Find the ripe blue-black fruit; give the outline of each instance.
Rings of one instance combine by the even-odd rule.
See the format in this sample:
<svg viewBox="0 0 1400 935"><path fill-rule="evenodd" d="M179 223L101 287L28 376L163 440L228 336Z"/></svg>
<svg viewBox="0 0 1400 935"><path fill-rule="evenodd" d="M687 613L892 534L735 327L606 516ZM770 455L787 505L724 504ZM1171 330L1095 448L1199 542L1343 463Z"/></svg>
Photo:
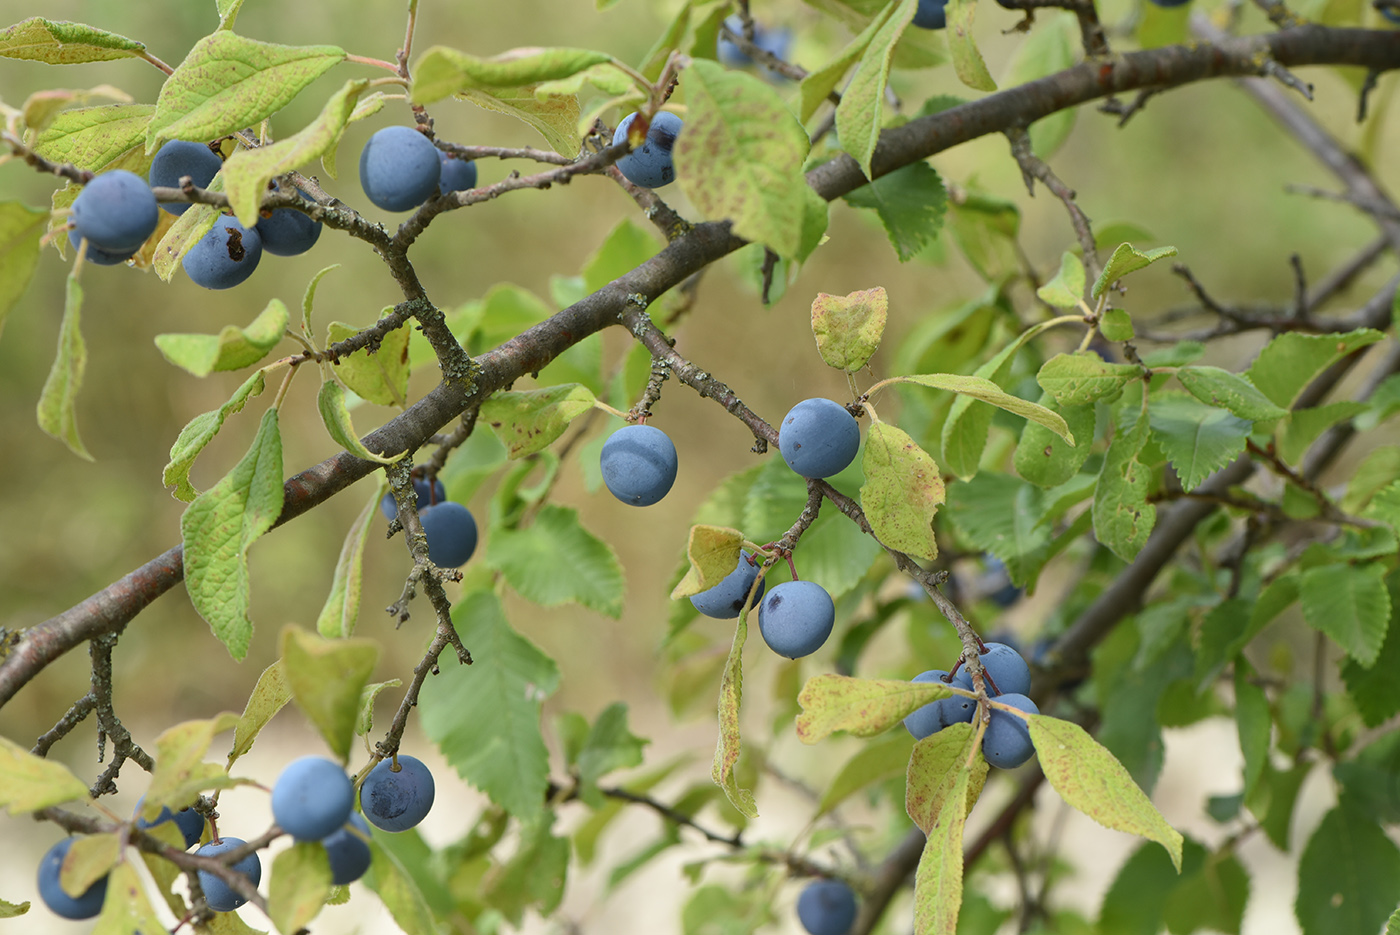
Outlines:
<svg viewBox="0 0 1400 935"><path fill-rule="evenodd" d="M133 256L136 251L129 251L109 252L89 243L85 257L86 262L93 263L97 265L112 266L123 264ZM82 237L75 230L69 232L70 243L76 253L81 248L84 242Z"/></svg>
<svg viewBox="0 0 1400 935"><path fill-rule="evenodd" d="M1027 761L1034 752L1027 723L1018 716L993 708L983 741L983 754L989 764L998 768L1009 769L1019 766ZM1025 695L1008 693L998 696L997 701L1031 714L1038 714L1039 710L1035 703Z"/></svg>
<svg viewBox="0 0 1400 935"><path fill-rule="evenodd" d="M755 22L753 42L759 49L769 52L778 58L787 60L792 39L792 31L784 27L767 28ZM717 53L720 61L732 67L743 67L753 63L751 58L736 44L720 35L717 44ZM736 14L726 18L724 25L736 35L743 35L743 20Z"/></svg>
<svg viewBox="0 0 1400 935"><path fill-rule="evenodd" d="M762 568L750 563L750 553L742 550L736 569L714 586L690 597L691 602L700 613L713 618L730 619L738 617L743 608L744 602ZM749 607L757 606L763 595L766 585L761 580Z"/></svg>
<svg viewBox="0 0 1400 935"><path fill-rule="evenodd" d="M764 641L778 654L794 659L806 656L814 652L824 644L832 631L835 613L834 604L828 592L818 584L810 581L797 580L779 584L769 591L759 607L759 624Z"/></svg>
<svg viewBox="0 0 1400 935"><path fill-rule="evenodd" d="M426 478L414 477L413 482L416 495L416 507L420 511L432 504L446 500L445 488L441 481L435 479L431 485ZM392 520L397 516L397 505L392 492L385 494L380 505L381 512L387 519Z"/></svg>
<svg viewBox="0 0 1400 935"><path fill-rule="evenodd" d="M653 116L644 143L616 161L616 165L626 179L639 186L652 189L663 187L675 180L673 150L676 139L682 128L681 118L668 112L659 112ZM633 113L621 121L614 134L613 145L620 144L627 139L629 129L638 115Z"/></svg>
<svg viewBox="0 0 1400 935"><path fill-rule="evenodd" d="M137 818L136 825L140 828L152 828L173 820L182 833L186 849L199 842L203 832L205 820L203 815L190 806L172 814L168 807L163 807L155 819L148 822L140 816L145 797L138 803L136 809Z"/></svg>
<svg viewBox="0 0 1400 935"><path fill-rule="evenodd" d="M799 896L797 906L799 921L810 935L845 935L854 923L857 911L855 894L846 882L835 879L818 879L807 885Z"/></svg>
<svg viewBox="0 0 1400 935"><path fill-rule="evenodd" d="M188 175L196 187L206 188L222 167L222 159L205 144L181 140L171 140L164 143L153 159L148 175L150 187L180 187L180 179ZM175 215L181 215L193 205L187 202L169 202L159 205L166 212Z"/></svg>
<svg viewBox="0 0 1400 935"><path fill-rule="evenodd" d="M377 131L370 139L361 153L359 165L360 182L367 198L379 208L390 211L409 211L420 205L438 189L442 168L437 149L427 137L413 128L402 126L390 126Z"/></svg>
<svg viewBox="0 0 1400 935"><path fill-rule="evenodd" d="M1030 688L1030 673L1028 665L1019 653L1012 647L1003 643L988 642L984 644L987 650L978 657L984 669L996 686L995 692L991 685L987 686L989 696L1012 694L1024 695Z"/></svg>
<svg viewBox="0 0 1400 935"><path fill-rule="evenodd" d="M225 881L211 872L199 870L198 879L210 909L220 912L232 911L245 903L247 899L228 885ZM230 869L247 877L255 888L261 882L261 862L255 851L234 863ZM221 841L205 844L194 853L198 856L215 857L246 844L243 839L225 836Z"/></svg>
<svg viewBox="0 0 1400 935"><path fill-rule="evenodd" d="M970 722L975 714L976 702L960 695L932 702L914 711L904 719L903 724L917 741L935 733L952 724ZM949 674L944 670L930 670L920 674L911 681L918 682L941 682ZM956 677L951 684L970 689L970 682L964 687Z"/></svg>
<svg viewBox="0 0 1400 935"><path fill-rule="evenodd" d="M779 449L784 459L795 472L806 478L828 478L845 469L854 459L859 448L860 438L859 428L853 416L843 407L831 400L823 398L811 398L798 403L784 417L779 430Z"/></svg>
<svg viewBox="0 0 1400 935"><path fill-rule="evenodd" d="M363 876L371 864L371 853L368 843L371 833L369 826L360 814L352 812L346 825L321 841L326 849L332 875L332 883L336 885L346 885Z"/></svg>
<svg viewBox="0 0 1400 935"><path fill-rule="evenodd" d="M320 840L342 828L348 820L354 804L354 783L338 763L319 756L303 756L288 763L277 779L271 794L271 806L274 819L281 828L299 840Z"/></svg>
<svg viewBox="0 0 1400 935"><path fill-rule="evenodd" d="M914 26L932 30L942 29L946 27L946 6L947 0L920 0L912 21Z"/></svg>
<svg viewBox="0 0 1400 935"><path fill-rule="evenodd" d="M232 288L247 280L256 268L262 255L262 242L257 230L244 228L233 216L219 215L213 227L183 256L182 266L191 280L204 288L216 290Z"/></svg>
<svg viewBox="0 0 1400 935"><path fill-rule="evenodd" d="M445 195L455 192L469 190L477 186L478 171L474 161L454 157L445 151L439 150L438 153L441 165L441 171L439 185L441 193Z"/></svg>
<svg viewBox="0 0 1400 935"><path fill-rule="evenodd" d="M1155 5L1162 8L1173 8L1185 5L1191 0L1148 0Z"/></svg>
<svg viewBox="0 0 1400 935"><path fill-rule="evenodd" d="M302 212L289 208L277 208L269 216L260 218L255 227L261 239L263 249L268 253L279 256L295 256L309 251L319 238L323 225ZM277 182L273 182L274 189L280 188ZM308 196L298 189L303 198Z"/></svg>
<svg viewBox="0 0 1400 935"><path fill-rule="evenodd" d="M478 528L473 516L464 505L452 501L446 501L420 509L420 521L428 541L429 560L441 567L459 567L467 562L475 550L478 540Z"/></svg>
<svg viewBox="0 0 1400 935"><path fill-rule="evenodd" d="M40 896L51 911L64 918L77 920L95 917L101 912L107 888L107 877L103 877L92 884L80 895L75 898L64 891L60 883L60 874L63 861L75 839L68 836L54 844L40 861L37 882Z"/></svg>
<svg viewBox="0 0 1400 935"><path fill-rule="evenodd" d="M1400 24L1400 9L1396 9L1391 7L1379 7L1378 10L1383 17L1390 22L1396 24Z"/></svg>
<svg viewBox="0 0 1400 935"><path fill-rule="evenodd" d="M649 506L661 500L671 488L677 476L678 462L675 446L663 431L648 425L632 424L617 430L605 442L601 450L600 467L603 479L610 492L622 502L636 506Z"/></svg>
<svg viewBox="0 0 1400 935"><path fill-rule="evenodd" d="M421 761L411 756L401 754L397 756L398 772L393 772L393 759L383 760L372 769L361 786L360 801L365 818L372 824L385 831L396 832L407 830L422 821L431 809L435 793L435 785L430 771Z"/></svg>
<svg viewBox="0 0 1400 935"><path fill-rule="evenodd" d="M79 236L108 254L134 253L154 231L158 223L159 209L154 196L145 180L127 170L114 170L95 177L84 186L72 205L71 220Z"/></svg>

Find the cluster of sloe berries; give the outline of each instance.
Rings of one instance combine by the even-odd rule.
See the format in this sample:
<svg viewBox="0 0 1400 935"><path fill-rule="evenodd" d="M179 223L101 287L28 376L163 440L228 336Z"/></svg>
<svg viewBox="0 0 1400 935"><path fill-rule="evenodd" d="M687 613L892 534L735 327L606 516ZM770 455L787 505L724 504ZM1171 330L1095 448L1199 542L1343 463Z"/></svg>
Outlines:
<svg viewBox="0 0 1400 935"><path fill-rule="evenodd" d="M475 188L477 180L477 168L474 161L460 159L436 147L428 137L411 126L389 126L374 133L361 152L359 172L362 189L370 201L383 210L397 212L413 210L439 191L444 195Z"/></svg>
<svg viewBox="0 0 1400 935"><path fill-rule="evenodd" d="M986 678L988 696L1026 713L1039 714L1039 709L1027 695L1031 683L1030 670L1025 660L1014 648L1003 643L989 642L979 656ZM982 744L983 754L990 765L1005 769L1015 768L1030 759L1034 752L1026 721L993 707ZM975 700L960 695L934 701L905 717L904 726L916 740L921 740L953 724L972 722L977 706ZM914 682L940 682L972 692L974 684L964 668L951 677L946 670L931 670L914 677Z"/></svg>
<svg viewBox="0 0 1400 935"><path fill-rule="evenodd" d="M440 480L413 477L419 519L428 542L429 560L440 567L459 567L467 562L474 552L478 542L478 527L470 511L461 503L447 500L445 489ZM397 517L398 509L391 491L385 494L380 504L381 513L391 521Z"/></svg>
<svg viewBox="0 0 1400 935"><path fill-rule="evenodd" d="M369 772L359 790L362 815L354 810L355 790L350 776L335 761L315 756L302 757L287 764L271 791L272 814L279 828L299 841L319 841L326 850L334 885L346 885L360 878L371 865L370 824L389 832L405 831L423 821L433 805L435 789L431 771L413 756L402 755L380 762ZM107 889L107 876L92 883L80 894L69 894L60 883L61 870L75 839L69 836L56 843L41 860L38 871L38 890L43 901L53 913L68 919L90 919L101 912ZM136 826L145 829L173 821L182 833L186 850L201 841L205 825L204 815L190 807L174 813L165 807L152 822L139 817L142 805L138 804ZM208 907L217 912L229 912L246 903L246 898L216 874L201 870L197 875ZM254 888L261 882L262 864L256 851L231 864L230 870L246 877ZM214 858L247 844L242 838L227 836L205 843L194 853Z"/></svg>

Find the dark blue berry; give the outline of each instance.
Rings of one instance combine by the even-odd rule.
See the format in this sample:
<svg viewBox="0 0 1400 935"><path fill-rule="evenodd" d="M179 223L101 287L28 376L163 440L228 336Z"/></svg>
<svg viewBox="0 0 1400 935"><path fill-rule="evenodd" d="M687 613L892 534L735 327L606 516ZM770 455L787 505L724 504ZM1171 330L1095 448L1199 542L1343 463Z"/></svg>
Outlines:
<svg viewBox="0 0 1400 935"><path fill-rule="evenodd" d="M478 528L473 516L464 505L451 501L445 501L420 509L419 516L428 544L429 560L441 567L459 567L468 561L476 548L478 537Z"/></svg>
<svg viewBox="0 0 1400 935"><path fill-rule="evenodd" d="M385 831L396 832L407 830L422 821L431 809L435 793L435 786L430 770L415 757L400 754L397 758L398 772L393 771L393 759L383 760L372 769L361 786L360 799L365 818L372 824Z"/></svg>
<svg viewBox="0 0 1400 935"><path fill-rule="evenodd" d="M682 128L682 120L670 112L659 112L653 116L645 139L642 144L618 160L616 164L623 176L636 185L651 189L660 188L675 180L673 150L676 139ZM633 113L621 121L614 134L613 145L620 144L627 139L629 129L638 115Z"/></svg>
<svg viewBox="0 0 1400 935"><path fill-rule="evenodd" d="M441 193L445 195L455 192L469 190L476 187L478 175L477 167L474 161L455 157L439 149L439 156L441 164L441 172L439 186Z"/></svg>
<svg viewBox="0 0 1400 935"><path fill-rule="evenodd" d="M390 126L377 131L367 143L361 154L359 165L360 181L366 195L372 203L383 210L400 212L415 209L438 190L442 167L438 150L425 135L408 126Z"/></svg>
<svg viewBox="0 0 1400 935"><path fill-rule="evenodd" d="M72 205L71 220L79 236L107 253L114 254L136 251L154 232L158 223L159 209L154 196L145 180L127 170L114 170L95 177L84 186Z"/></svg>
<svg viewBox="0 0 1400 935"><path fill-rule="evenodd" d="M653 426L634 424L619 429L606 440L601 451L600 466L602 477L610 492L622 502L636 506L649 506L661 500L671 488L677 476L678 460L674 445L665 433Z"/></svg>
<svg viewBox="0 0 1400 935"><path fill-rule="evenodd" d="M247 229L233 216L220 215L213 226L183 257L182 266L191 280L204 288L216 290L232 288L247 280L258 266L262 253L262 242L256 228Z"/></svg>
<svg viewBox="0 0 1400 935"><path fill-rule="evenodd" d="M206 188L222 167L222 159L205 144L181 140L171 140L164 143L153 159L148 176L150 186L179 188L181 178L188 176L196 187ZM193 205L188 202L166 202L159 206L172 215L181 215Z"/></svg>
<svg viewBox="0 0 1400 935"><path fill-rule="evenodd" d="M306 214L291 208L277 208L267 217L260 218L255 227L260 236L263 248L268 253L279 256L295 256L309 251L319 238L323 225ZM274 181L274 189L281 187ZM298 191L304 198L306 193Z"/></svg>

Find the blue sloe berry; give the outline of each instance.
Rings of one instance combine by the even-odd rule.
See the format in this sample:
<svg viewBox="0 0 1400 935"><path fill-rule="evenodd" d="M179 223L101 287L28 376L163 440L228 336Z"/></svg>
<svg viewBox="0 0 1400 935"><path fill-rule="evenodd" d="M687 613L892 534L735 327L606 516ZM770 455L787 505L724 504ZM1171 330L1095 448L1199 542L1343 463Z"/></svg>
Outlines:
<svg viewBox="0 0 1400 935"><path fill-rule="evenodd" d="M653 426L634 424L619 429L606 440L601 450L600 467L604 482L611 493L624 503L636 506L649 506L661 500L671 488L677 476L678 464L676 449L667 435Z"/></svg>
<svg viewBox="0 0 1400 935"><path fill-rule="evenodd" d="M810 655L825 643L833 628L835 615L834 604L828 592L822 586L810 581L796 580L779 584L769 591L759 607L759 622L762 635L768 646L780 655L794 659Z"/></svg>
<svg viewBox="0 0 1400 935"><path fill-rule="evenodd" d="M675 170L673 156L674 145L683 125L680 118L668 112L659 112L653 116L644 141L641 145L617 160L616 164L623 176L636 185L651 189L660 188L675 180ZM616 145L626 141L631 125L639 114L633 113L621 121L614 134L612 143Z"/></svg>
<svg viewBox="0 0 1400 935"><path fill-rule="evenodd" d="M429 768L414 757L400 754L397 758L398 772L393 771L393 759L380 761L369 773L361 786L360 799L365 818L372 824L385 831L396 832L407 830L422 821L431 809L435 793L434 782Z"/></svg>
<svg viewBox="0 0 1400 935"><path fill-rule="evenodd" d="M89 244L85 256L86 262L104 266L114 266L124 264L135 254L136 250L126 251L110 252L98 247L94 244ZM76 252L80 250L84 242L76 230L69 231L70 243Z"/></svg>
<svg viewBox="0 0 1400 935"><path fill-rule="evenodd" d="M954 696L932 702L914 711L904 719L903 724L915 740L920 740L955 723L972 721L976 708L976 701L960 696ZM945 670L930 670L920 674L911 681L918 682L942 682L948 674ZM970 688L970 682L967 686L959 685L955 678L951 684Z"/></svg>
<svg viewBox="0 0 1400 935"><path fill-rule="evenodd" d="M1031 679L1029 668L1025 660L1013 647L1003 643L989 642L984 644L987 650L978 657L984 669L997 687L993 692L991 685L987 686L989 695L1024 694L1029 691Z"/></svg>
<svg viewBox="0 0 1400 935"><path fill-rule="evenodd" d="M136 823L137 827L145 829L157 826L173 820L182 833L186 849L198 843L202 835L205 823L204 816L192 807L184 808L173 814L168 807L163 807L154 820L148 821L140 816L144 802L144 797L138 803L136 809L137 818Z"/></svg>
<svg viewBox="0 0 1400 935"><path fill-rule="evenodd" d="M220 912L232 911L245 903L247 899L228 885L225 881L211 872L199 870L198 879L210 909ZM260 883L262 869L259 855L255 852L234 863L230 869L247 877L255 888ZM242 838L224 837L221 841L205 844L195 852L197 856L215 857L246 844Z"/></svg>
<svg viewBox="0 0 1400 935"><path fill-rule="evenodd" d="M127 170L114 170L95 177L84 186L72 205L71 220L79 236L110 254L136 251L154 232L158 223L159 209L154 196L145 180Z"/></svg>
<svg viewBox="0 0 1400 935"><path fill-rule="evenodd" d="M75 897L68 894L60 885L60 875L63 861L75 839L67 836L52 846L39 862L37 883L40 896L51 911L64 918L76 920L95 917L101 912L107 888L107 876L92 883L81 895Z"/></svg>
<svg viewBox="0 0 1400 935"><path fill-rule="evenodd" d="M808 884L799 896L797 903L797 914L802 925L810 935L845 935L854 923L857 912L857 904L854 892L846 882L836 879L818 879Z"/></svg>
<svg viewBox="0 0 1400 935"><path fill-rule="evenodd" d="M913 25L924 29L937 30L946 28L946 6L947 0L919 0L918 6L912 20Z"/></svg>
<svg viewBox="0 0 1400 935"><path fill-rule="evenodd" d="M798 403L784 417L779 430L779 449L784 459L795 472L806 478L828 478L842 471L854 460L860 444L859 428L853 416L843 407L830 399L812 398Z"/></svg>
<svg viewBox="0 0 1400 935"><path fill-rule="evenodd" d="M476 187L478 175L477 167L474 161L455 157L445 151L439 150L441 169L439 187L442 194L446 195L454 192L470 190Z"/></svg>
<svg viewBox="0 0 1400 935"><path fill-rule="evenodd" d="M414 477L413 482L416 495L416 507L420 511L432 504L446 500L445 488L441 481L434 479L431 486L426 478ZM381 501L380 506L381 512L386 519L393 520L397 515L397 505L392 492L387 492Z"/></svg>
<svg viewBox="0 0 1400 935"><path fill-rule="evenodd" d="M441 567L459 567L468 561L476 548L478 537L478 528L473 516L464 505L451 501L443 501L420 509L419 516L428 544L429 560Z"/></svg>
<svg viewBox="0 0 1400 935"><path fill-rule="evenodd" d="M320 840L342 828L348 819L354 804L354 783L338 763L320 756L304 756L289 762L279 776L271 793L271 806L274 819L281 828L299 840Z"/></svg>
<svg viewBox="0 0 1400 935"><path fill-rule="evenodd" d="M180 180L187 175L196 187L206 188L222 167L222 159L203 143L180 140L171 140L164 143L153 159L148 175L150 187L180 187ZM188 202L166 202L159 206L168 213L179 216L194 205Z"/></svg>
<svg viewBox="0 0 1400 935"><path fill-rule="evenodd" d="M347 824L321 841L326 849L332 875L332 883L336 885L346 885L360 878L369 868L371 861L371 853L368 842L371 832L369 825L359 813L351 812Z"/></svg>
<svg viewBox="0 0 1400 935"><path fill-rule="evenodd" d="M247 229L233 216L220 215L213 226L183 257L182 266L191 280L204 288L216 290L232 288L246 281L256 269L262 254L262 242L256 228Z"/></svg>
<svg viewBox="0 0 1400 935"><path fill-rule="evenodd" d="M793 33L785 27L765 27L755 22L754 27L753 43L759 48L772 54L778 58L786 60L789 54ZM720 35L717 44L717 53L720 61L732 67L742 67L752 64L752 60L738 45ZM723 24L736 35L743 35L743 21L738 15L730 15Z"/></svg>
<svg viewBox="0 0 1400 935"><path fill-rule="evenodd" d="M1030 738L1028 724L1018 716L992 708L982 747L984 756L990 765L1004 769L1014 768L1026 762L1034 754L1034 746ZM1031 714L1039 714L1038 706L1026 695L1010 693L997 696L997 701Z"/></svg>
<svg viewBox="0 0 1400 935"><path fill-rule="evenodd" d="M745 599L761 571L760 567L750 563L750 553L742 550L736 568L716 585L690 597L691 602L700 613L713 618L726 619L736 618L742 611ZM766 584L760 580L750 607L757 606L763 596Z"/></svg>
<svg viewBox="0 0 1400 935"><path fill-rule="evenodd" d="M295 256L309 251L319 238L323 225L306 214L291 208L278 208L273 210L269 216L260 218L255 227L261 239L263 248L267 253L279 256ZM273 188L278 190L281 186L274 181ZM299 194L309 198L306 193L298 189Z"/></svg>
<svg viewBox="0 0 1400 935"><path fill-rule="evenodd" d="M390 126L377 131L370 139L362 151L359 164L360 182L365 193L371 202L381 209L398 212L412 210L434 194L439 185L442 168L437 149L428 138L415 129L405 126Z"/></svg>

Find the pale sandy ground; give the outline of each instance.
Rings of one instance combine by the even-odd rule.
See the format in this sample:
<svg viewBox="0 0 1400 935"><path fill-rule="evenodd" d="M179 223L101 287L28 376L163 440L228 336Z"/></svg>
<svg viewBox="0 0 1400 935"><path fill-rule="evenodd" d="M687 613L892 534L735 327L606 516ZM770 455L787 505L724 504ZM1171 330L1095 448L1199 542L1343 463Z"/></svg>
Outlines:
<svg viewBox="0 0 1400 935"><path fill-rule="evenodd" d="M687 890L680 866L712 852L698 845L669 852L602 899L608 867L655 837L656 819L640 809L628 812L613 827L592 870L573 876L559 919L552 922L530 917L522 931L533 934L574 932L596 935L652 935L679 931L679 911ZM1157 787L1157 803L1173 826L1210 844L1225 833L1202 813L1201 805L1209 794L1233 792L1239 776L1239 754L1233 721L1213 719L1187 729L1167 731L1167 764ZM37 900L33 872L38 858L57 836L52 826L0 815L0 896L11 901L35 900L31 914L0 923L3 935L75 935L92 931L93 922L67 922L48 913ZM1080 867L1079 875L1059 888L1060 899L1094 917L1100 898L1136 840L1105 829L1073 813L1063 826L1063 849ZM1261 835L1246 841L1239 854L1254 878L1244 929L1245 935L1289 935L1299 931L1291 913L1295 890L1292 859L1274 849ZM445 844L465 832L481 799L432 756L416 749L439 776L437 801L423 832L432 843ZM326 910L313 925L315 935L375 935L399 931L373 893L355 886L350 904ZM760 799L763 815L750 834L751 839L788 840L801 829L809 810L795 795L787 800ZM271 782L284 762L306 751L307 736L263 737L238 772ZM228 793L222 805L227 833L255 833L270 821L266 794L250 789ZM1294 821L1294 842L1305 840L1332 802L1331 784L1324 771L1315 771L1304 791ZM653 731L657 742L650 754L658 762L670 747L695 749L707 725ZM768 930L785 935L800 932L790 909L799 887L783 887L778 914L786 923ZM1048 788L1038 810L1038 833L1047 834L1060 806ZM255 910L244 909L248 923L264 930L269 926ZM989 810L985 802L973 815L973 824ZM723 880L716 872L706 879Z"/></svg>

